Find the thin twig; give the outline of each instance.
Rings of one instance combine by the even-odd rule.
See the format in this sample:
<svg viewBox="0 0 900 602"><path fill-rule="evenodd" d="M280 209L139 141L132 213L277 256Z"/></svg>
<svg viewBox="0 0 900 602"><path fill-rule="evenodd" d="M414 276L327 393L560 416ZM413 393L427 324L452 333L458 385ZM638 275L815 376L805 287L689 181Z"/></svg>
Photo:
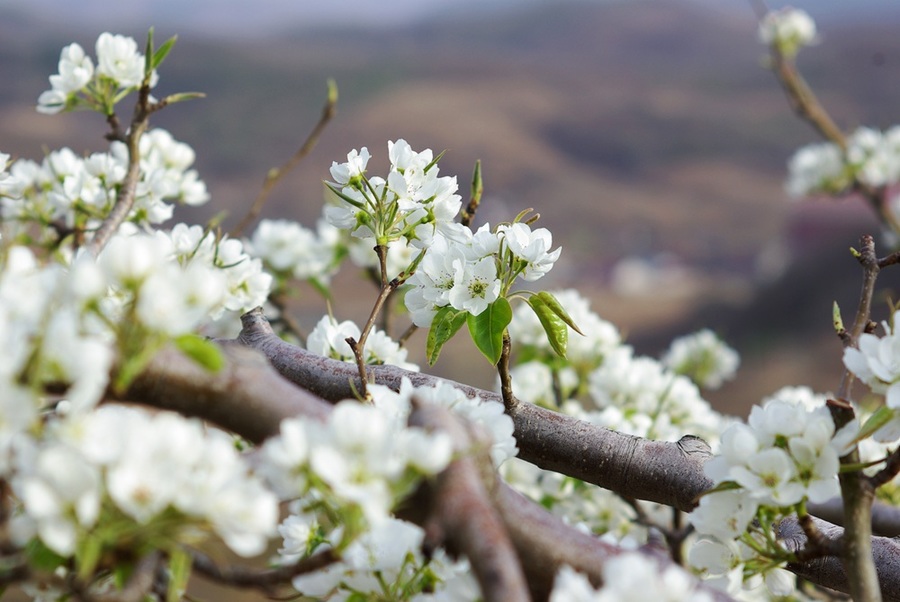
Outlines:
<svg viewBox="0 0 900 602"><path fill-rule="evenodd" d="M848 578L851 596L856 600L877 601L882 599L872 551L872 503L874 499L874 489L869 479L860 471L841 472L839 477L844 505L844 524L846 528L843 538L843 562ZM845 345L857 346L860 336L868 326L875 285L880 268L878 264L873 237L862 236L857 257L863 269L863 280L856 314L850 329L842 339ZM845 369L838 395L838 401L844 403L829 403L828 406L837 429L852 421L855 415L853 407L848 401L854 377L849 370ZM856 464L860 462L859 448L855 447L852 451L841 458L841 465Z"/></svg>
<svg viewBox="0 0 900 602"><path fill-rule="evenodd" d="M871 313L871 305L874 294L875 285L880 268L878 259L875 253L874 238L868 234L860 238L860 247L857 258L863 268L863 281L857 307L857 311L847 337L843 337L845 347L857 345L860 335L864 333L869 322ZM842 400L848 399L854 379L853 375L849 370L845 370L837 397ZM853 418L852 409L850 415L844 414L840 416L840 422L836 422L839 417L835 416L837 429L842 427ZM834 406L832 406L832 414L834 414Z"/></svg>
<svg viewBox="0 0 900 602"><path fill-rule="evenodd" d="M518 400L514 395L512 390L510 366L511 344L510 337L508 331L504 331L502 339L501 355L497 365L501 387L501 394L507 413L513 411L518 404Z"/></svg>
<svg viewBox="0 0 900 602"><path fill-rule="evenodd" d="M288 584L294 577L319 570L339 561L340 557L333 550L329 549L317 553L291 564L271 569L256 569L238 566L224 567L219 567L207 556L197 551L190 551L193 569L198 573L209 579L231 587L242 588L254 588L269 592L276 586Z"/></svg>
<svg viewBox="0 0 900 602"><path fill-rule="evenodd" d="M127 146L129 158L128 168L124 179L119 188L114 206L86 247L92 255L97 256L109 240L127 218L134 205L138 183L140 179L140 139L149 126L149 116L153 111L150 99L149 73L140 88L130 127L123 140ZM121 139L122 135L119 129L117 118L113 115L108 117L113 135Z"/></svg>
<svg viewBox="0 0 900 602"><path fill-rule="evenodd" d="M336 84L329 79L327 99L322 111L321 117L300 148L281 166L270 170L267 174L262 187L247 213L229 234L233 238L239 238L243 232L260 214L273 188L313 150L326 126L335 117L338 97Z"/></svg>
<svg viewBox="0 0 900 602"><path fill-rule="evenodd" d="M359 393L365 398L367 394L368 377L366 372L365 351L365 344L370 333L374 327L376 321L386 302L394 291L406 280L407 276L403 272L391 281L387 281L387 245L375 245L375 251L379 259L380 269L381 289L373 307L369 317L362 330L358 340L348 336L346 341L352 350L360 376L361 386Z"/></svg>
<svg viewBox="0 0 900 602"><path fill-rule="evenodd" d="M876 489L892 481L900 472L900 447L890 454L884 467L869 479L871 486Z"/></svg>

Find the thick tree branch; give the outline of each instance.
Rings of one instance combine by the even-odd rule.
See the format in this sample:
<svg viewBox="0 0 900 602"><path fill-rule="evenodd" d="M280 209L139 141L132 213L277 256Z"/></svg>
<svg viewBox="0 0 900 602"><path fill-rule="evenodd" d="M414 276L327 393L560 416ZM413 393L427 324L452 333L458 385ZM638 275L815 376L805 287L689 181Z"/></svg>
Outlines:
<svg viewBox="0 0 900 602"><path fill-rule="evenodd" d="M687 436L677 443L652 441L623 434L527 403L519 403L510 414L514 421L519 457L540 467L580 479L633 498L657 502L689 512L695 505L697 496L712 486L712 482L703 474L702 467L710 453L708 446L699 438ZM264 353L277 371L289 380L323 398L332 401L353 397L353 387L359 388L358 374L352 364L322 357L285 342L276 336L261 311L257 308L242 317L244 327L237 340ZM367 366L373 382L398 390L404 377L417 386L449 382L471 397L478 395L483 399L502 402L500 395L425 374L405 370L392 366Z"/></svg>
<svg viewBox="0 0 900 602"><path fill-rule="evenodd" d="M260 354L239 346L227 345L222 348L227 361L225 366L217 372L211 372L173 348L162 349L120 399L139 402L211 421L257 444L278 431L281 419L301 415L325 421L331 410L331 406L308 392L297 387L278 375Z"/></svg>
<svg viewBox="0 0 900 602"><path fill-rule="evenodd" d="M874 562L878 569L878 582L884 600L900 601L900 543L893 539L881 537L872 537L872 547ZM851 584L848 582L840 556L826 556L801 563L789 565L789 569L799 576L819 585L849 594ZM789 551L798 552L807 546L807 538L797 519L787 519L780 524L778 536ZM844 529L813 517L818 532L835 546L840 546L843 539Z"/></svg>
<svg viewBox="0 0 900 602"><path fill-rule="evenodd" d="M437 532L443 535L450 551L462 554L469 558L486 601L503 601L516 602L529 599L529 588L515 548L507 531L508 523L504 524L497 512L483 481L485 475L496 484L499 480L493 469L486 445L473 441L459 420L443 408L417 404L409 419L411 425L440 430L449 434L453 438L455 452L460 455L440 474L429 498L431 510L426 521L426 531ZM479 446L483 452L477 454Z"/></svg>
<svg viewBox="0 0 900 602"><path fill-rule="evenodd" d="M573 565L598 581L603 559L609 555L610 547L564 523L536 504L519 495L500 482L492 470L458 467L442 477L444 490L419 492L403 516L425 527L438 525L444 539L471 558L483 560L496 552L495 529L500 528L508 534L519 560L525 566L529 592L545 595L552 585L552 576L563 563ZM308 392L290 383L262 363L258 353L226 345L227 365L217 373L209 373L174 349L164 350L132 384L123 399L203 418L256 443L278 433L281 420L287 416L302 415L325 421L333 406L311 396ZM473 522L473 499L484 501L486 495L493 513L501 519L499 525L487 517ZM498 571L491 571L482 578L490 591L500 592L498 584L510 583L510 573L500 580ZM512 570L505 556L497 560L472 563L486 567L503 566L504 573ZM425 513L421 508L433 508L435 512Z"/></svg>

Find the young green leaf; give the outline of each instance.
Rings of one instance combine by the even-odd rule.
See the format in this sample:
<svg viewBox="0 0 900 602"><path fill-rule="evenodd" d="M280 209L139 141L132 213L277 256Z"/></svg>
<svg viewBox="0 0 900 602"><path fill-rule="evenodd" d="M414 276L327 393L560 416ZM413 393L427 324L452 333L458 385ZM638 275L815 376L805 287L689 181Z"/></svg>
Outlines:
<svg viewBox="0 0 900 602"><path fill-rule="evenodd" d="M76 550L76 562L78 566L78 575L80 579L87 580L93 573L100 559L102 551L102 542L101 538L95 535L89 535L79 541Z"/></svg>
<svg viewBox="0 0 900 602"><path fill-rule="evenodd" d="M544 291L536 294L537 298L538 297L564 322L577 333L583 336L585 335L577 326L558 300L549 292Z"/></svg>
<svg viewBox="0 0 900 602"><path fill-rule="evenodd" d="M426 355L429 365L433 365L437 360L443 345L455 335L466 321L467 311L457 310L450 306L447 306L440 309L435 315L430 329L428 333L426 345Z"/></svg>
<svg viewBox="0 0 900 602"><path fill-rule="evenodd" d="M173 36L165 41L153 54L151 64L151 69L155 69L159 66L169 53L177 40L177 36Z"/></svg>
<svg viewBox="0 0 900 602"><path fill-rule="evenodd" d="M535 313L544 329L550 344L554 351L561 357L566 357L568 338L568 328L566 322L551 308L540 294L534 294L527 301Z"/></svg>
<svg viewBox="0 0 900 602"><path fill-rule="evenodd" d="M476 316L467 313L467 322L470 333L476 346L492 364L496 365L501 356L503 334L512 319L512 311L509 303L506 298L501 297L489 305L486 310Z"/></svg>
<svg viewBox="0 0 900 602"><path fill-rule="evenodd" d="M220 349L213 343L199 336L190 334L185 334L175 339L175 345L185 354L210 372L218 372L224 365L225 361Z"/></svg>
<svg viewBox="0 0 900 602"><path fill-rule="evenodd" d="M862 426L857 436L853 440L854 444L870 436L894 418L895 414L895 410L886 406L881 406L870 416Z"/></svg>

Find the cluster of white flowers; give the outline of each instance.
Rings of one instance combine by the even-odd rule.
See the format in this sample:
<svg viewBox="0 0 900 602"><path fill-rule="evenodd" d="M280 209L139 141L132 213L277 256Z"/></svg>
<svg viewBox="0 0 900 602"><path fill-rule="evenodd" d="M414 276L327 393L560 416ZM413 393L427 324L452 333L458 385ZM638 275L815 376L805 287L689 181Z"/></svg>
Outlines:
<svg viewBox="0 0 900 602"><path fill-rule="evenodd" d="M895 126L883 132L872 128L864 127L858 128L848 137L846 153L835 144L830 142L813 144L801 148L788 160L789 175L785 190L792 196L799 197L820 193L835 194L845 191L856 180L872 187L890 186L900 181L900 126Z"/></svg>
<svg viewBox="0 0 900 602"><path fill-rule="evenodd" d="M408 427L407 421L412 409L412 397L447 408L463 416L485 432L492 442L491 455L497 465L516 454L512 419L504 413L502 404L468 397L461 391L449 385L415 388L405 378L398 393L379 385L370 385L371 405L349 400L338 403L325 426L300 418L282 421L280 436L268 440L262 449L263 460L260 469L283 498L290 499L305 495L313 485L330 492L339 503L360 508L369 522L374 524L386 518L399 497L407 493L413 479L439 472L449 461L453 450L449 437L443 433L429 433L421 429Z"/></svg>
<svg viewBox="0 0 900 602"><path fill-rule="evenodd" d="M106 388L113 357L108 329L101 323L86 316L87 308L96 303L104 291L96 286L93 265L78 263L68 270L57 264L42 266L28 248L13 246L6 250L0 273L0 343L6 350L0 368L0 414L0 466L6 472L9 447L16 436L31 427L37 418L37 410L42 401L38 394L44 386L52 383L67 385L66 396L78 410L91 409Z"/></svg>
<svg viewBox="0 0 900 602"><path fill-rule="evenodd" d="M838 475L840 455L846 454L859 426L852 424L836 433L834 423L822 397L814 395L806 388L785 388L752 409L747 424L734 423L722 435L719 454L706 463L704 470L717 486L724 484L731 486L702 496L699 506L690 516L690 522L703 538L697 543L702 549L696 553L696 566L708 569L708 547L716 545L715 550L729 550L711 575L722 580L734 594L742 581L736 576L753 566L759 566L770 592L783 589L786 576L780 572L768 574L784 564L771 560L784 557L783 550L766 548L775 540L762 532L772 528L773 516L791 515L803 501L824 502L840 494ZM736 544L733 540L745 541L753 537L755 553ZM751 565L751 560L760 556L765 549L769 560ZM764 521L758 512L763 506L768 510ZM753 519L759 519L759 523L751 528Z"/></svg>
<svg viewBox="0 0 900 602"><path fill-rule="evenodd" d="M649 556L635 552L621 554L610 559L603 566L603 587L598 590L594 588L587 577L566 566L559 571L550 598L550 602L641 602L647 600L666 602L712 602L713 596L708 592L699 590L692 576L677 566L671 565L661 570L659 562Z"/></svg>
<svg viewBox="0 0 900 602"><path fill-rule="evenodd" d="M376 244L383 245L403 237L419 248L424 248L429 244L434 233L456 218L461 206L461 198L456 193L458 188L456 177L438 177L439 170L431 149L416 153L405 140L388 141L390 168L387 178L365 176L370 155L366 147L349 152L346 164L334 162L330 170L334 182L330 187L335 194L334 205L325 208L325 216L329 223L341 229L349 230L354 237L375 239Z"/></svg>
<svg viewBox="0 0 900 602"><path fill-rule="evenodd" d="M286 220L266 220L260 222L248 245L248 252L263 261L267 270L277 277L290 277L302 280L312 279L326 285L337 267L337 252L339 245L340 234L338 230L323 220L318 221L316 232L297 223Z"/></svg>
<svg viewBox="0 0 900 602"><path fill-rule="evenodd" d="M800 48L812 44L816 41L816 25L812 18L804 10L786 7L780 10L767 13L761 21L758 30L758 35L761 42L767 45L776 45L783 54L789 57L795 55Z"/></svg>
<svg viewBox="0 0 900 602"><path fill-rule="evenodd" d="M247 556L261 554L276 529L278 514L277 498L254 476L236 450L231 435L205 428L200 422L169 413L151 414L143 410L105 405L90 413L64 416L48 423L44 440L22 439L16 449L16 472L11 482L13 490L22 502L23 512L17 519L17 536L26 540L35 532L47 547L64 557L70 557L84 539L98 538L100 545L113 546L109 533L102 530L104 520L126 517L133 523L127 529L135 539L180 542L196 541L198 526L209 526L237 553Z"/></svg>
<svg viewBox="0 0 900 602"><path fill-rule="evenodd" d="M95 47L97 59L96 70L93 62L77 42L64 47L60 55L57 74L50 76L51 89L42 93L38 100L37 111L47 114L54 114L75 106L80 102L87 104L93 102L94 98L78 98L77 94L90 87L95 92L113 95L108 100L115 102L115 98L141 85L145 75L145 57L139 52L136 41L132 38L105 32L98 37ZM159 77L155 70L151 73L150 86L154 87Z"/></svg>
<svg viewBox="0 0 900 602"><path fill-rule="evenodd" d="M793 574L782 568L770 568L761 575L757 574L747 577L745 567L758 561L758 553L754 548L739 540L721 541L702 537L691 546L688 556L688 563L707 584L720 590L725 591L741 600L767 600L774 596L778 597L789 596L795 592L796 578Z"/></svg>
<svg viewBox="0 0 900 602"><path fill-rule="evenodd" d="M410 602L425 602L429 600L476 600L479 594L479 588L466 561L453 562L440 550L429 559L424 559L421 551L425 532L415 525L391 517L363 534L344 550L341 561L317 572L299 576L293 580L293 585L301 595L322 600L342 600L348 593L373 599L390 598L392 592L403 591ZM306 555L310 549L316 550L334 547L337 537L326 538L321 535L321 526L309 515L290 515L279 529L284 538L284 546L279 550L281 562L288 562Z"/></svg>
<svg viewBox="0 0 900 602"><path fill-rule="evenodd" d="M355 357L346 339L350 338L359 341L361 332L358 326L350 320L338 323L332 316L327 315L322 317L307 338L306 348L319 355L348 362L355 362ZM403 348L380 329L373 329L367 339L363 358L366 364L388 364L398 366L407 370L418 371L420 366L407 361L408 350Z"/></svg>
<svg viewBox="0 0 900 602"><path fill-rule="evenodd" d="M279 563L289 563L323 549L335 549L341 552L341 561L324 570L295 578L294 587L304 595L324 599L339 599L348 592L382 593L396 584L403 584L413 600L476 599L478 587L464 563L452 563L439 551L429 562L423 559L420 551L424 534L420 528L392 517L390 511L425 476L437 474L449 464L454 451L450 437L443 432L430 432L407 425L412 408L412 398L444 407L466 418L490 438L492 459L497 466L516 454L512 419L504 412L502 404L469 398L461 391L447 384L415 388L405 378L398 392L379 385L370 385L371 406L350 399L338 403L325 425L300 418L282 421L280 435L264 443L257 469L283 499L293 499L290 515L278 529L285 541L279 552ZM421 587L425 584L439 587L427 594Z"/></svg>
<svg viewBox="0 0 900 602"><path fill-rule="evenodd" d="M452 451L451 441L445 433L430 434L421 429L407 427L397 414L391 414L379 405L377 394L373 406L349 400L337 404L326 426L300 418L282 421L280 435L267 441L262 450L263 464L260 470L285 500L310 495L310 489L315 488L312 505L324 498L339 508L357 509L371 526L387 519L396 502L419 476L438 473L449 462Z"/></svg>
<svg viewBox="0 0 900 602"><path fill-rule="evenodd" d="M98 257L99 276L111 292L100 304L105 314L116 320L126 318L129 307L133 307L138 321L151 331L171 335L187 333L218 320L234 321L236 312L244 312L263 303L268 295L272 277L263 272L260 259L251 259L244 251L240 240L224 238L218 240L214 234L197 225L178 224L170 231L159 231L147 235L124 226L110 241Z"/></svg>
<svg viewBox="0 0 900 602"><path fill-rule="evenodd" d="M675 339L661 359L661 364L674 372L687 376L699 386L710 389L719 388L725 381L734 378L740 362L738 353L707 328L693 334Z"/></svg>
<svg viewBox="0 0 900 602"><path fill-rule="evenodd" d="M615 493L553 471L544 470L528 462L514 458L502 464L500 471L505 481L517 490L552 513L579 529L601 537L610 543L628 548L640 546L647 543L649 530L638 521L635 509ZM647 502L640 502L642 510L660 526L670 525L672 515L671 508Z"/></svg>
<svg viewBox="0 0 900 602"><path fill-rule="evenodd" d="M714 446L724 423L723 417L712 409L691 380L667 369L651 357L635 357L633 348L623 345L610 352L588 378L588 389L592 399L601 411L587 413L583 418L598 424L639 436L663 440L677 440L687 432L705 439Z"/></svg>
<svg viewBox="0 0 900 602"><path fill-rule="evenodd" d="M69 228L78 227L83 229L96 228L115 203L118 189L124 180L128 164L127 150L122 142L113 141L108 153L95 153L85 158L78 157L72 150L65 148L49 153L40 164L29 160L17 160L9 169L17 191L13 198L0 198L0 210L5 221L31 222L38 224L57 223ZM209 197L205 184L199 179L196 171L190 168L194 160L194 151L187 145L177 141L165 130L155 129L145 134L140 140L141 166L134 207L129 215L130 220L140 224L159 224L171 218L174 202L196 205L205 203Z"/></svg>
<svg viewBox="0 0 900 602"><path fill-rule="evenodd" d="M435 233L415 273L407 282L412 286L405 296L405 302L414 323L419 326L429 326L438 310L447 306L479 316L488 306L506 293L519 274L527 281L537 280L549 271L561 252L560 247L551 252L552 237L549 231L543 228L533 230L523 222L501 225L493 232L487 223L473 233L469 228L458 224L447 224L443 231Z"/></svg>

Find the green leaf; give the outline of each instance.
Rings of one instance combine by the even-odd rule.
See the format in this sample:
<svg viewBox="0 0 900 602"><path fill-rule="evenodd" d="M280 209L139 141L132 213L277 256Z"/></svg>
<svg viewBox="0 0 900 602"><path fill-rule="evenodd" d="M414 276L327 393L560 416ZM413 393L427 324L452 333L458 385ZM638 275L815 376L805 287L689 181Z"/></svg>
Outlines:
<svg viewBox="0 0 900 602"><path fill-rule="evenodd" d="M503 334L512 319L512 311L509 303L506 298L501 297L489 305L485 311L478 315L467 314L467 322L470 333L476 346L494 366L501 358Z"/></svg>
<svg viewBox="0 0 900 602"><path fill-rule="evenodd" d="M325 186L333 193L338 197L343 200L347 202L358 209L365 209L365 204L346 195L338 188L334 185L328 182L325 182Z"/></svg>
<svg viewBox="0 0 900 602"><path fill-rule="evenodd" d="M576 332L584 337L584 334L578 327L557 299L550 293L545 291L537 294L536 296L540 298L558 317Z"/></svg>
<svg viewBox="0 0 900 602"><path fill-rule="evenodd" d="M177 40L177 36L172 36L157 49L153 54L151 62L151 69L155 69L159 66L169 53Z"/></svg>
<svg viewBox="0 0 900 602"><path fill-rule="evenodd" d="M144 66L145 80L149 80L150 74L152 70L152 60L154 52L154 28L150 27L148 31L147 41L145 46L144 59Z"/></svg>
<svg viewBox="0 0 900 602"><path fill-rule="evenodd" d="M196 335L190 334L186 334L178 337L174 340L175 344L180 350L197 363L209 371L214 373L219 371L224 365L225 361L221 351L217 345L208 340Z"/></svg>
<svg viewBox="0 0 900 602"><path fill-rule="evenodd" d="M26 553L30 567L40 571L51 573L60 566L67 562L67 559L59 555L50 549L40 540L36 538L29 543L26 548Z"/></svg>
<svg viewBox="0 0 900 602"><path fill-rule="evenodd" d="M76 551L76 557L78 568L78 577L83 581L87 581L93 574L101 557L102 549L102 541L100 537L94 536L85 536L78 544Z"/></svg>
<svg viewBox="0 0 900 602"><path fill-rule="evenodd" d="M440 309L435 315L427 337L426 348L426 355L429 366L434 365L437 360L443 345L455 335L466 321L467 311L457 310L450 306L447 306Z"/></svg>
<svg viewBox="0 0 900 602"><path fill-rule="evenodd" d="M868 418L861 428L857 435L853 440L854 444L870 436L894 418L896 411L886 406L881 406Z"/></svg>
<svg viewBox="0 0 900 602"><path fill-rule="evenodd" d="M548 338L550 345L557 354L562 357L566 357L568 338L568 328L566 322L551 308L539 293L530 297L527 301L537 316Z"/></svg>

